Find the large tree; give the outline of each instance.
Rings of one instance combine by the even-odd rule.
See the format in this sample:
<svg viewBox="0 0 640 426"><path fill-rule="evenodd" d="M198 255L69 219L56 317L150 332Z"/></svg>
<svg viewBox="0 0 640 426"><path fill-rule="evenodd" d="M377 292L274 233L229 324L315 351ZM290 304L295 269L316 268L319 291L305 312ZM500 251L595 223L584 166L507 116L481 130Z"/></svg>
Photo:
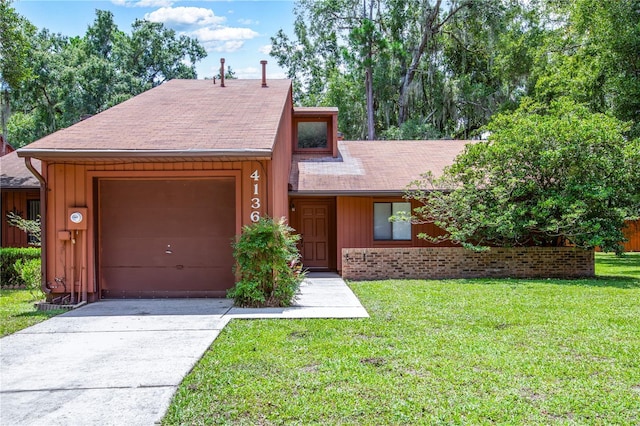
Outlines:
<svg viewBox="0 0 640 426"><path fill-rule="evenodd" d="M629 125L607 115L590 112L588 108L563 97L548 106L526 101L515 113L497 115L486 128L491 134L488 140L470 144L440 178L436 179L429 173L413 184L407 195L423 203L415 212L414 221L434 223L447 232L441 239L448 239L470 248L481 248L493 245L504 246L530 245L555 246L569 243L586 248L601 247L605 250L619 252L622 248L618 243L624 239L622 231L625 219L638 215L640 182L637 166L640 155L640 139L630 141L625 135Z"/></svg>
<svg viewBox="0 0 640 426"><path fill-rule="evenodd" d="M514 46L509 37L521 37L517 30L528 31L531 27L522 16L527 9L513 2L501 0L472 1L406 0L299 0L296 9L295 37L291 38L282 31L272 38L272 54L294 80L297 103L305 105L335 105L341 108L340 126L350 138L400 137L421 138L428 136L468 136L471 132L487 122L488 118L517 92L514 83L521 86L523 79L517 73L530 64L519 56L503 54ZM521 67L509 65L517 61Z"/></svg>
<svg viewBox="0 0 640 426"><path fill-rule="evenodd" d="M29 40L35 31L35 27L19 15L11 6L9 0L0 0L0 88L1 92L0 99L0 119L2 126L2 133L6 140L7 132L7 122L11 112L10 107L10 91L18 88L23 81L29 77L30 71L28 64L28 53L31 46Z"/></svg>
<svg viewBox="0 0 640 426"><path fill-rule="evenodd" d="M570 2L558 1L543 3L538 6L539 19L544 23L546 29L542 46L538 48L531 75L536 84L531 95L541 102L548 102L560 96L566 96L585 104L594 112L610 112L620 119L633 122L629 133L636 137L640 136L640 24L640 0L575 0Z"/></svg>
<svg viewBox="0 0 640 426"><path fill-rule="evenodd" d="M54 131L68 126L88 115L95 114L170 79L177 78L196 78L195 63L207 55L205 50L196 40L176 33L160 24L137 20L132 26L131 36L117 28L111 12L97 10L95 22L89 26L84 36L70 38L44 30L27 34L25 41L29 49L22 49L25 57L21 62L25 68L22 73L23 77L12 86L10 100L13 110L7 124L8 138L15 146L19 147ZM22 22L20 16L14 13L11 17L12 22Z"/></svg>

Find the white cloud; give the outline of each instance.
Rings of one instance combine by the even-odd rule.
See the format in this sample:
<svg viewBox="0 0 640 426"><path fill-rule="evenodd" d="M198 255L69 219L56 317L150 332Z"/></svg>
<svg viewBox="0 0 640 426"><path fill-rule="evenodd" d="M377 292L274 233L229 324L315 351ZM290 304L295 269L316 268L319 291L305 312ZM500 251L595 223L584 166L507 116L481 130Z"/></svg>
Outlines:
<svg viewBox="0 0 640 426"><path fill-rule="evenodd" d="M154 22L159 22L168 24L172 23L186 25L218 25L225 21L226 18L217 16L214 13L211 9L195 7L163 7L153 12L144 14L145 19ZM157 0L142 0L145 1L159 1Z"/></svg>
<svg viewBox="0 0 640 426"><path fill-rule="evenodd" d="M261 78L261 70L256 67L246 67L235 70L237 69L233 69L234 73L235 73L237 78L242 79L254 79Z"/></svg>
<svg viewBox="0 0 640 426"><path fill-rule="evenodd" d="M174 0L111 0L112 3L116 5L130 7L166 7L170 6L174 4Z"/></svg>
<svg viewBox="0 0 640 426"><path fill-rule="evenodd" d="M250 26L253 25L259 25L260 22L249 19L238 19L238 23L239 23L242 25Z"/></svg>
<svg viewBox="0 0 640 426"><path fill-rule="evenodd" d="M259 33L247 27L231 27L223 25L227 18L221 16L217 16L212 9L197 7L184 7L162 7L152 12L144 14L144 18L150 21L162 23L177 30L182 34L195 38L200 42L207 52L225 52L230 53L235 52L243 48L246 41L259 37ZM140 0L144 1L169 1L167 0ZM243 21L249 26L249 21ZM117 1L130 1L128 0L113 0Z"/></svg>
<svg viewBox="0 0 640 426"><path fill-rule="evenodd" d="M271 53L272 49L272 45L263 45L258 49L260 53L265 54L263 55L268 55Z"/></svg>
<svg viewBox="0 0 640 426"><path fill-rule="evenodd" d="M216 52L225 52L230 53L235 52L241 49L244 45L244 41L236 40L227 41L222 43L215 43L212 50Z"/></svg>
<svg viewBox="0 0 640 426"><path fill-rule="evenodd" d="M256 32L248 28L226 27L213 28L209 27L204 27L192 32L191 35L196 37L200 42L219 41L246 40L252 39L260 35Z"/></svg>

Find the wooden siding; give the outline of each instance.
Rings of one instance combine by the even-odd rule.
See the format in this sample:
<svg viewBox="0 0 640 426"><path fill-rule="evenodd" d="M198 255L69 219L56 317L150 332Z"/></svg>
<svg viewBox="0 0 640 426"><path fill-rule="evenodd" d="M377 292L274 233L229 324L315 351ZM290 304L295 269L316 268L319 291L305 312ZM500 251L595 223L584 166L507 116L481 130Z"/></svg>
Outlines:
<svg viewBox="0 0 640 426"><path fill-rule="evenodd" d="M292 147L291 143L292 135L292 124L290 111L292 110L292 103L291 92L290 92L282 113L278 131L277 139L275 143L271 165L271 175L269 197L269 210L275 219L283 217L289 219L288 181L291 169Z"/></svg>
<svg viewBox="0 0 640 426"><path fill-rule="evenodd" d="M251 223L254 210L259 216L273 215L273 210L267 208L267 199L273 197L267 193L268 185L274 179L270 174L271 167L268 160L256 161L244 161L142 162L119 162L115 163L99 162L85 162L78 164L43 162L43 173L48 184L48 211L46 216L47 226L47 265L46 280L54 289L54 293L64 293L65 289L62 284L56 284L56 278L65 279L66 291L70 291L72 281L76 281L74 291L80 291L80 274L85 274L91 301L95 300L98 289L99 256L97 252L97 194L94 182L101 178L177 179L205 177L232 176L236 179L236 233L240 232L242 226ZM71 236L75 239L75 244L63 239L68 228L67 211L71 207L88 207L88 231L72 232ZM256 188L261 199L259 207L255 208L254 192ZM255 181L252 175L255 170L259 171L259 179ZM75 271L71 270L71 265L75 265Z"/></svg>
<svg viewBox="0 0 640 426"><path fill-rule="evenodd" d="M640 220L627 222L627 227L623 230L625 237L628 241L624 242L624 250L628 252L640 252Z"/></svg>
<svg viewBox="0 0 640 426"><path fill-rule="evenodd" d="M373 206L375 202L401 202L405 200L400 197L368 197L346 196L337 198L336 206L337 226L337 267L340 272L342 265L342 248L390 247L449 247L455 245L449 242L443 242L439 244L433 244L416 236L420 233L425 233L432 236L441 235L443 231L432 224L412 225L412 239L408 241L376 241L373 237ZM414 202L411 207L418 207Z"/></svg>
<svg viewBox="0 0 640 426"><path fill-rule="evenodd" d="M7 213L15 211L25 219L27 214L27 204L29 200L39 200L39 190L3 190L0 195L1 199L1 212L2 216L1 223L1 247L28 247L27 234L21 230L8 224L7 219Z"/></svg>

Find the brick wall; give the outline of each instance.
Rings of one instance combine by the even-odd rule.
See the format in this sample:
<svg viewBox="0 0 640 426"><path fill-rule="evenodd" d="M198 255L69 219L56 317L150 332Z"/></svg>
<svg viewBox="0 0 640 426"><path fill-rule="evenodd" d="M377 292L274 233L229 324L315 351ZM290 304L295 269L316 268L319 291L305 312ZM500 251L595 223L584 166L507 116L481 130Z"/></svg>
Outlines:
<svg viewBox="0 0 640 426"><path fill-rule="evenodd" d="M342 250L342 278L356 280L393 279L407 278L420 279L503 277L529 278L540 277L577 277L594 276L594 250L586 250L569 247L535 247L513 248L494 248L485 252L475 252L459 247L441 247L437 248L347 248Z"/></svg>

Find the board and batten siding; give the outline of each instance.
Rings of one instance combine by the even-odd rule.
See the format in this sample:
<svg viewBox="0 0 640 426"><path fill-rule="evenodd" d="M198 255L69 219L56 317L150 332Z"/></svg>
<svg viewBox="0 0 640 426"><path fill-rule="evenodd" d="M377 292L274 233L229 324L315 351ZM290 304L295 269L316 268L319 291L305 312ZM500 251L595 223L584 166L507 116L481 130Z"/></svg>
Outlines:
<svg viewBox="0 0 640 426"><path fill-rule="evenodd" d="M289 95L285 104L282 112L272 156L272 161L270 162L272 178L269 187L269 210L274 219L278 219L282 217L289 218L289 204L288 189L289 175L291 170L292 146L292 116L290 112L293 108L292 103L291 91L289 91Z"/></svg>
<svg viewBox="0 0 640 426"><path fill-rule="evenodd" d="M408 241L376 241L373 237L373 206L375 202L401 202L405 201L402 197L338 196L336 201L337 233L337 269L341 272L342 264L342 248L392 247L449 247L455 245L447 241L438 244L434 244L426 240L418 238L417 234L424 233L434 236L440 235L444 232L433 224L421 224L412 226L412 239ZM418 207L418 203L412 202L412 208Z"/></svg>
<svg viewBox="0 0 640 426"><path fill-rule="evenodd" d="M193 179L224 176L236 177L236 233L240 232L243 225L250 224L255 218L267 215L274 216L274 211L268 209L267 199L274 197L267 192L273 179L270 172L272 168L269 160L241 161L177 161L155 162L148 161L128 162L93 162L87 161L80 164L43 162L43 175L48 183L46 225L48 246L46 251L47 259L46 281L54 287L53 293L70 292L71 277L76 276L74 292L80 290L80 274L86 274L90 300L97 300L99 255L96 251L99 246L97 239L97 215L99 210L96 181L102 178L129 179L133 178L150 179ZM72 233L77 249L72 249L71 243L63 239L64 231L68 231L67 210L72 207L88 207L87 231ZM62 285L56 278L65 279L66 290ZM84 264L87 270L82 270Z"/></svg>
<svg viewBox="0 0 640 426"><path fill-rule="evenodd" d="M640 220L633 221L627 221L627 227L623 230L625 237L628 241L624 242L624 250L630 252L640 252Z"/></svg>
<svg viewBox="0 0 640 426"><path fill-rule="evenodd" d="M3 190L1 196L2 201L1 210L2 217L1 242L0 247L28 247L28 237L25 232L14 226L9 225L6 217L7 213L15 211L24 218L27 218L28 204L28 200L39 200L40 194L38 189L33 190Z"/></svg>

